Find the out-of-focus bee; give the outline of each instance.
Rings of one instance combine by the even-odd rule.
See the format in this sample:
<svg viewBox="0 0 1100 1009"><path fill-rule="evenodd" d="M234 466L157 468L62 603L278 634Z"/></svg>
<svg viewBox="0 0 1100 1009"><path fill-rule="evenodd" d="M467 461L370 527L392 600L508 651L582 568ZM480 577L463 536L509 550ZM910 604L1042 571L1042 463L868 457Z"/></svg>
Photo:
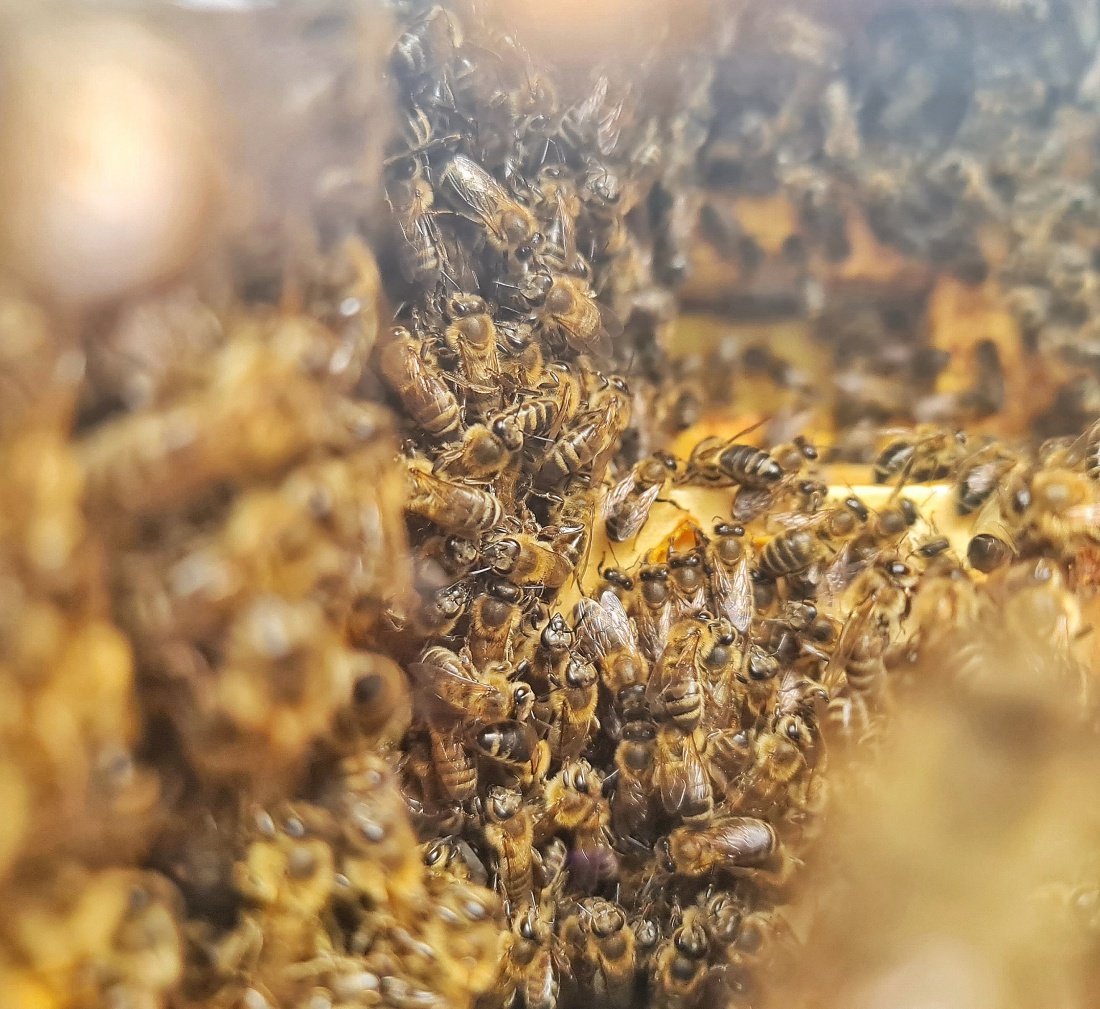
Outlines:
<svg viewBox="0 0 1100 1009"><path fill-rule="evenodd" d="M545 587L549 589L555 589L563 585L572 572L572 567L566 558L529 534L519 533L497 538L488 544L483 551L486 560L495 572L516 585Z"/></svg>
<svg viewBox="0 0 1100 1009"><path fill-rule="evenodd" d="M547 739L554 759L563 763L580 757L600 723L596 717L599 678L595 665L577 656L570 656L560 679L553 675L550 680L549 706L551 715L549 733Z"/></svg>
<svg viewBox="0 0 1100 1009"><path fill-rule="evenodd" d="M606 999L611 1006L622 1007L628 1004L633 994L636 938L621 907L603 898L589 897L576 902L560 925L560 932L575 971L597 998Z"/></svg>
<svg viewBox="0 0 1100 1009"><path fill-rule="evenodd" d="M470 844L458 837L448 836L429 841L421 845L422 860L430 877L465 880L483 887L487 881L487 871Z"/></svg>
<svg viewBox="0 0 1100 1009"><path fill-rule="evenodd" d="M901 482L921 483L944 479L951 475L961 458L966 444L966 436L962 431L952 432L925 425L890 440L879 453L874 464L873 477L876 483L884 484L897 480Z"/></svg>
<svg viewBox="0 0 1100 1009"><path fill-rule="evenodd" d="M457 154L448 160L439 177L439 189L456 212L479 225L490 245L499 251L514 254L526 247L539 244L540 236L536 217L529 209L516 201L482 166L463 154Z"/></svg>
<svg viewBox="0 0 1100 1009"><path fill-rule="evenodd" d="M458 434L462 421L462 412L457 400L443 379L426 359L423 346L404 327L395 327L390 341L380 352L381 373L397 394L411 417L426 434L434 438L448 439Z"/></svg>
<svg viewBox="0 0 1100 1009"><path fill-rule="evenodd" d="M524 617L521 589L510 582L493 580L485 592L475 598L470 610L470 626L469 645L474 663L480 667L487 663L511 661L513 650L513 639Z"/></svg>
<svg viewBox="0 0 1100 1009"><path fill-rule="evenodd" d="M665 812L670 816L679 817L684 823L699 826L710 821L713 811L713 793L709 776L699 752L694 734L685 733L670 724L658 729L654 753L652 777L654 788L658 794Z"/></svg>
<svg viewBox="0 0 1100 1009"><path fill-rule="evenodd" d="M457 358L467 405L474 407L480 415L500 407L500 365L495 326L486 302L477 295L459 294L448 299L446 307L449 322L444 331L444 341Z"/></svg>
<svg viewBox="0 0 1100 1009"><path fill-rule="evenodd" d="M623 689L638 684L643 684L648 680L649 666L636 645L635 629L619 598L612 591L605 591L598 600L585 597L578 601L575 612L574 625L578 645L583 655L595 662L601 674L602 682L613 696L618 696Z"/></svg>
<svg viewBox="0 0 1100 1009"><path fill-rule="evenodd" d="M436 459L435 472L447 478L460 477L470 481L486 481L500 474L511 462L523 445L523 436L515 420L501 414L488 424L474 424L466 430L459 444L441 453Z"/></svg>
<svg viewBox="0 0 1100 1009"><path fill-rule="evenodd" d="M1100 522L1100 495L1096 483L1083 474L1068 469L1048 467L1035 474L1031 482L1032 505L1024 517L1025 534L1062 550L1076 539L1097 540L1096 528Z"/></svg>
<svg viewBox="0 0 1100 1009"><path fill-rule="evenodd" d="M767 452L753 446L712 437L699 442L693 449L688 460L682 482L714 486L726 486L735 485L755 489L766 489L777 483L783 476L783 470L779 463Z"/></svg>
<svg viewBox="0 0 1100 1009"><path fill-rule="evenodd" d="M609 539L614 542L624 542L635 537L645 524L653 504L670 478L676 474L676 460L670 455L658 453L635 464L631 472L609 491L603 501L602 513Z"/></svg>
<svg viewBox="0 0 1100 1009"><path fill-rule="evenodd" d="M330 741L337 749L345 752L366 743L375 748L385 749L396 745L407 728L411 719L411 699L407 681L403 671L393 660L373 652L355 653L352 677L351 702L348 708L338 712L334 719Z"/></svg>
<svg viewBox="0 0 1100 1009"><path fill-rule="evenodd" d="M819 454L815 446L804 437L799 435L790 442L769 448L769 453L787 476L802 472L806 467L808 463L816 462L819 458Z"/></svg>
<svg viewBox="0 0 1100 1009"><path fill-rule="evenodd" d="M1085 436L1085 472L1091 479L1100 481L1100 420L1090 427Z"/></svg>
<svg viewBox="0 0 1100 1009"><path fill-rule="evenodd" d="M996 493L1000 499L1002 508L1006 507L1019 516L1030 503L1030 490L1027 484L1024 461L998 446L988 446L975 453L961 466L957 475L955 487L956 509L959 515L968 515L980 510Z"/></svg>
<svg viewBox="0 0 1100 1009"><path fill-rule="evenodd" d="M986 533L982 533L972 537L968 545L967 554L967 560L974 569L983 573L987 574L1009 563L1015 557L1015 550L1009 542L994 535Z"/></svg>
<svg viewBox="0 0 1100 1009"><path fill-rule="evenodd" d="M691 906L683 912L682 920L669 937L661 942L654 956L653 983L657 1003L670 1009L690 1009L704 1004L707 986L711 971L709 959L710 947L701 909Z"/></svg>
<svg viewBox="0 0 1100 1009"><path fill-rule="evenodd" d="M409 463L407 468L409 493L406 502L407 510L432 522L449 532L468 535L475 537L501 524L503 517L503 506L491 492L463 483L459 483L433 475L414 463Z"/></svg>
<svg viewBox="0 0 1100 1009"><path fill-rule="evenodd" d="M683 732L690 733L698 726L702 718L704 701L702 688L697 675L697 653L702 632L697 621L687 619L675 624L670 631L664 651L653 669L647 685L647 699L650 709L657 718L668 720Z"/></svg>
<svg viewBox="0 0 1100 1009"><path fill-rule="evenodd" d="M554 929L553 907L542 902L528 904L513 919L511 933L507 940L503 976L499 984L503 991L510 994L505 997L504 1004L514 1006L521 1003L529 1009L556 1009L561 976L570 970L569 960Z"/></svg>
<svg viewBox="0 0 1100 1009"><path fill-rule="evenodd" d="M534 821L529 808L518 791L493 785L486 796L484 831L486 842L495 855L499 886L509 902L513 913L534 901L533 862Z"/></svg>

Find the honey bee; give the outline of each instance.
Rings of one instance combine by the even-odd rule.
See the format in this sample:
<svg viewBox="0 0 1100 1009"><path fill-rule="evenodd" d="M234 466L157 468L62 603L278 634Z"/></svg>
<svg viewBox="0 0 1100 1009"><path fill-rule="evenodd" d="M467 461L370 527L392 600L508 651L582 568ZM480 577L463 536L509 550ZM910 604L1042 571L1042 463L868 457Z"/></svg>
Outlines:
<svg viewBox="0 0 1100 1009"><path fill-rule="evenodd" d="M622 569L615 567L601 567L600 572L601 579L600 588L596 595L601 595L603 591L611 591L619 597L622 602L629 599L635 588L634 580Z"/></svg>
<svg viewBox="0 0 1100 1009"><path fill-rule="evenodd" d="M653 504L669 480L676 472L676 460L670 455L658 453L635 464L630 474L625 477L609 491L603 501L602 514L609 539L614 542L624 542L635 537L645 524Z"/></svg>
<svg viewBox="0 0 1100 1009"><path fill-rule="evenodd" d="M1100 481L1100 421L1089 428L1085 436L1085 458L1084 462L1086 475L1092 480Z"/></svg>
<svg viewBox="0 0 1100 1009"><path fill-rule="evenodd" d="M513 919L511 931L507 941L502 987L513 994L505 1000L504 1005L518 1005L520 998L527 1009L555 1009L558 1001L561 976L569 971L569 961L554 930L553 908L532 902L523 908Z"/></svg>
<svg viewBox="0 0 1100 1009"><path fill-rule="evenodd" d="M802 527L795 527L777 535L768 540L760 552L757 569L761 576L772 580L806 571L823 557L823 546L809 529Z"/></svg>
<svg viewBox="0 0 1100 1009"><path fill-rule="evenodd" d="M489 668L483 673L479 673L470 655L465 652L458 654L436 644L425 649L419 662L409 664L407 668L417 690L417 699L429 722L448 727L460 722L491 723L513 718L522 721L530 711L534 698L530 686L521 682L511 682L500 668Z"/></svg>
<svg viewBox="0 0 1100 1009"><path fill-rule="evenodd" d="M430 182L426 179L420 159L411 156L397 159L390 167L386 180L386 198L403 241L399 248L398 261L405 279L411 284L423 284L430 287L437 285L446 273L447 261L434 210L435 194Z"/></svg>
<svg viewBox="0 0 1100 1009"><path fill-rule="evenodd" d="M876 483L883 484L894 481L920 483L945 479L951 474L960 460L967 439L963 432L950 432L926 425L894 438L881 450L874 464L873 477Z"/></svg>
<svg viewBox="0 0 1100 1009"><path fill-rule="evenodd" d="M596 414L588 414L573 428L566 431L547 450L534 476L534 485L537 490L546 491L562 488L574 477L593 462L606 445L607 437L606 417Z"/></svg>
<svg viewBox="0 0 1100 1009"><path fill-rule="evenodd" d="M485 804L485 820L483 828L486 842L495 855L499 886L514 913L534 901L533 860L534 820L519 791L494 786L489 789Z"/></svg>
<svg viewBox="0 0 1100 1009"><path fill-rule="evenodd" d="M470 626L469 645L475 665L512 660L513 655L513 641L524 617L524 611L521 605L522 591L514 584L504 581L492 581L485 592L475 598L470 613Z"/></svg>
<svg viewBox="0 0 1100 1009"><path fill-rule="evenodd" d="M802 472L808 463L816 462L819 458L819 454L815 446L804 437L800 435L793 438L791 442L770 448L769 453L787 476Z"/></svg>
<svg viewBox="0 0 1100 1009"><path fill-rule="evenodd" d="M465 584L461 581L432 590L420 596L420 604L415 612L411 623L414 630L423 637L440 636L449 635L466 611L469 601L469 593Z"/></svg>
<svg viewBox="0 0 1100 1009"><path fill-rule="evenodd" d="M1022 513L1030 503L1030 492L1025 480L1022 461L997 446L991 446L978 451L960 467L955 484L956 509L959 515L969 515L979 510L996 493L1017 514Z"/></svg>
<svg viewBox="0 0 1100 1009"><path fill-rule="evenodd" d="M572 838L574 848L591 851L606 847L605 835L608 817L607 803L602 794L603 777L585 759L575 759L565 763L556 775L546 780L544 787L544 806L537 833L542 838L555 834L565 833Z"/></svg>
<svg viewBox="0 0 1100 1009"><path fill-rule="evenodd" d="M410 416L427 435L443 440L453 438L461 428L462 414L458 401L441 376L434 372L425 357L424 349L406 328L395 327L390 341L380 352L380 366L382 375L398 395Z"/></svg>
<svg viewBox="0 0 1100 1009"><path fill-rule="evenodd" d="M480 726L472 735L473 744L480 755L498 765L522 772L521 778L536 779L548 759L543 754L544 747L530 724L512 719Z"/></svg>
<svg viewBox="0 0 1100 1009"><path fill-rule="evenodd" d="M601 674L601 681L613 696L618 696L623 689L638 684L644 684L649 678L649 665L636 647L634 627L618 597L612 591L605 591L598 600L585 597L578 601L575 612L574 625L578 646L585 657L595 662Z"/></svg>
<svg viewBox="0 0 1100 1009"><path fill-rule="evenodd" d="M1046 467L1034 475L1031 486L1032 506L1025 515L1026 533L1060 548L1078 538L1095 540L1100 510L1100 499L1094 482L1083 474L1057 467Z"/></svg>
<svg viewBox="0 0 1100 1009"><path fill-rule="evenodd" d="M445 479L427 472L418 466L410 463L407 469L408 487L407 510L432 522L449 532L476 537L501 524L503 517L503 507L497 497L483 489Z"/></svg>
<svg viewBox="0 0 1100 1009"><path fill-rule="evenodd" d="M710 731L706 739L704 753L707 768L714 788L722 796L728 795L736 781L752 765L754 758L753 735L738 726L728 726Z"/></svg>
<svg viewBox="0 0 1100 1009"><path fill-rule="evenodd" d="M805 805L808 785L807 775L817 764L817 735L811 724L798 715L779 716L769 731L757 733L753 743L753 762L738 781L736 794L728 795L727 807L732 811L766 814L784 799L786 808L799 810Z"/></svg>
<svg viewBox="0 0 1100 1009"><path fill-rule="evenodd" d="M581 353L592 353L601 358L611 357L611 341L622 329L622 325L609 308L598 302L584 280L568 274L554 274L550 285L537 308L537 315L546 331L562 336L571 347Z"/></svg>
<svg viewBox="0 0 1100 1009"><path fill-rule="evenodd" d="M484 548L485 558L496 573L505 577L513 584L527 586L542 586L549 589L556 589L565 583L573 570L567 558L528 534L521 533L496 539Z"/></svg>
<svg viewBox="0 0 1100 1009"><path fill-rule="evenodd" d="M708 581L703 547L699 545L699 533L695 531L697 546L690 551L678 552L670 547L667 559L672 616L674 620L698 614L706 608Z"/></svg>
<svg viewBox="0 0 1100 1009"><path fill-rule="evenodd" d="M594 665L577 656L570 656L560 679L553 675L550 680L550 729L547 739L554 759L562 763L579 758L586 748L594 732L600 724L596 716L599 677Z"/></svg>
<svg viewBox="0 0 1100 1009"><path fill-rule="evenodd" d="M683 912L681 921L669 937L661 942L654 956L653 984L657 1003L670 1009L690 1009L705 1004L707 986L711 973L709 959L710 947L700 908L692 907Z"/></svg>
<svg viewBox="0 0 1100 1009"><path fill-rule="evenodd" d="M440 190L456 212L479 225L491 246L501 252L515 254L523 248L539 244L541 239L536 218L530 210L512 198L507 192L482 166L463 154L455 154L447 162L439 178Z"/></svg>
<svg viewBox="0 0 1100 1009"><path fill-rule="evenodd" d="M672 596L670 585L670 571L667 564L644 564L638 573L636 594L631 598L631 611L636 622L638 641L646 657L651 661L656 661L661 654L673 621Z"/></svg>
<svg viewBox="0 0 1100 1009"><path fill-rule="evenodd" d="M713 793L708 773L698 750L694 734L686 733L671 725L658 727L654 754L652 775L653 785L668 816L679 817L684 823L698 825L708 823L713 813Z"/></svg>
<svg viewBox="0 0 1100 1009"><path fill-rule="evenodd" d="M457 358L462 376L467 405L475 408L479 415L501 408L500 376L501 372L494 322L485 301L476 295L460 294L451 297L446 304L450 321L443 333L445 342ZM497 418L500 424L521 433L518 426Z"/></svg>
<svg viewBox="0 0 1100 1009"><path fill-rule="evenodd" d="M715 610L720 617L724 617L737 632L743 635L747 633L754 615L755 603L751 574L751 551L744 539L745 529L741 526L718 522L707 546L707 569L710 575L710 588Z"/></svg>
<svg viewBox="0 0 1100 1009"><path fill-rule="evenodd" d="M618 843L629 852L650 853L656 835L652 804L650 800L653 766L656 744L656 727L644 706L632 712L632 717L626 718L621 730L621 739L615 750L614 790L610 799L610 820L613 833Z"/></svg>
<svg viewBox="0 0 1100 1009"><path fill-rule="evenodd" d="M596 997L607 1000L610 1005L620 1007L628 1005L633 994L636 938L621 907L603 898L590 896L577 902L561 924L561 935L566 948L570 950L573 967Z"/></svg>
<svg viewBox="0 0 1100 1009"><path fill-rule="evenodd" d="M683 732L690 733L698 726L702 718L704 699L697 673L697 653L702 633L696 621L684 619L672 627L664 650L653 670L647 685L647 700L654 715L666 719Z"/></svg>
<svg viewBox="0 0 1100 1009"><path fill-rule="evenodd" d="M470 803L477 796L478 776L476 763L460 733L428 726L431 756L434 770L444 794L455 803L462 805Z"/></svg>
<svg viewBox="0 0 1100 1009"><path fill-rule="evenodd" d="M736 442L728 442L713 436L700 442L691 451L682 482L714 486L725 486L736 485L752 489L769 489L782 479L784 472L779 463L767 452L749 445Z"/></svg>
<svg viewBox="0 0 1100 1009"><path fill-rule="evenodd" d="M499 475L511 462L523 445L523 435L513 419L506 416L499 416L487 424L475 424L466 429L459 444L443 452L437 457L434 468L436 473L448 479L460 477L468 481L485 481Z"/></svg>
<svg viewBox="0 0 1100 1009"><path fill-rule="evenodd" d="M753 876L773 863L781 847L776 831L767 821L753 817L727 816L703 827L685 825L675 828L668 837L668 852L677 873L688 876L704 876L713 872Z"/></svg>

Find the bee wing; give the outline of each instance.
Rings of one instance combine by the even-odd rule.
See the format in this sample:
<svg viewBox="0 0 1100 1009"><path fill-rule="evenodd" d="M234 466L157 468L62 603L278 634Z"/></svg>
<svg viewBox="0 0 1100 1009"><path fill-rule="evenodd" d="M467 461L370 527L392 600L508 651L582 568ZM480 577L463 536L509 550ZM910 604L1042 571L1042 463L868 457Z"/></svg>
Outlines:
<svg viewBox="0 0 1100 1009"><path fill-rule="evenodd" d="M630 643L633 637L631 622L618 597L611 590L606 590L597 601L583 596L576 605L574 618L578 644L592 658L604 658L617 648Z"/></svg>
<svg viewBox="0 0 1100 1009"><path fill-rule="evenodd" d="M640 610L637 625L639 643L644 654L651 661L656 661L662 653L672 624L672 605L665 603L654 617L651 611L644 608Z"/></svg>
<svg viewBox="0 0 1100 1009"><path fill-rule="evenodd" d="M664 777L660 786L660 793L667 813L674 814L687 807L697 805L706 793L710 791L710 782L708 773L698 750L693 734L682 734L682 753L679 762L658 762L658 767L663 767Z"/></svg>
<svg viewBox="0 0 1100 1009"><path fill-rule="evenodd" d="M601 519L605 521L629 496L634 484L633 472L629 473L606 493L602 502L600 510Z"/></svg>
<svg viewBox="0 0 1100 1009"><path fill-rule="evenodd" d="M755 601L748 554L745 552L737 563L731 575L725 566L719 562L714 564L711 577L712 593L715 599L719 615L726 617L737 631L743 635L747 632L755 612Z"/></svg>
<svg viewBox="0 0 1100 1009"><path fill-rule="evenodd" d="M742 523L748 523L765 513L772 499L773 491L769 488L754 488L740 487L737 491L733 504L732 516L735 521Z"/></svg>
<svg viewBox="0 0 1100 1009"><path fill-rule="evenodd" d="M453 698L446 696L444 690L448 684L463 696L474 700L498 693L497 688L435 664L418 662L409 664L406 668L413 683L417 709L431 721L440 724L450 724L468 715L467 709Z"/></svg>
<svg viewBox="0 0 1100 1009"><path fill-rule="evenodd" d="M840 638L823 672L821 681L823 686L831 696L834 690L843 680L848 661L857 643L871 619L874 609L874 600L872 596L864 601L849 617L845 625Z"/></svg>
<svg viewBox="0 0 1100 1009"><path fill-rule="evenodd" d="M666 642L659 659L654 666L647 684L646 695L650 701L659 701L670 685L686 676L694 677L695 660L701 633L696 629L689 632L687 640L681 640L674 636L666 636Z"/></svg>
<svg viewBox="0 0 1100 1009"><path fill-rule="evenodd" d="M765 523L765 528L768 533L773 535L779 533L810 527L820 522L821 514L808 514L800 512L786 512L769 515Z"/></svg>
<svg viewBox="0 0 1100 1009"><path fill-rule="evenodd" d="M458 200L468 208L476 217L486 222L492 222L501 206L510 202L505 192L491 175L478 164L464 155L457 154L450 161L441 176L441 182L445 183Z"/></svg>
<svg viewBox="0 0 1100 1009"><path fill-rule="evenodd" d="M824 573L819 591L820 601L827 604L838 603L859 572L866 566L866 562L857 562L852 560L850 543L845 542L837 552Z"/></svg>
<svg viewBox="0 0 1100 1009"><path fill-rule="evenodd" d="M610 492L604 506L605 510L604 522L614 513L619 512L616 519L614 535L608 530L609 538L615 542L624 542L634 538L644 526L654 503L662 490L663 483L647 488L631 500L630 493L634 482L632 476L628 476Z"/></svg>

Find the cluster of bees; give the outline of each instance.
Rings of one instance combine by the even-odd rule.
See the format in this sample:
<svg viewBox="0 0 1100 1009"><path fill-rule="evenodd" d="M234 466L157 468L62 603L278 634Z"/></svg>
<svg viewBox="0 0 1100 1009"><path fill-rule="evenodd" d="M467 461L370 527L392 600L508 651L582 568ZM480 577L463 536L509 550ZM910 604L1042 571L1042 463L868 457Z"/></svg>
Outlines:
<svg viewBox="0 0 1100 1009"><path fill-rule="evenodd" d="M900 11L873 18L849 93L830 82L844 46L810 17L784 9L738 13L725 60L658 56L639 74L602 70L564 81L470 4L394 3L395 43L380 67L333 74L315 134L332 132L347 163L323 169L305 239L289 223L274 244L261 224L225 257L222 282L183 279L73 324L4 287L0 304L0 666L4 696L0 724L0 884L0 1006L161 1005L264 1009L547 1009L605 999L615 1006L765 1006L777 971L800 956L798 885L817 851L833 768L876 747L914 666L932 654L974 681L983 676L963 634L990 605L1048 628L1068 653L1091 634L1079 604L1100 582L1100 426L1029 449L963 436L953 422L998 412L1006 400L998 346L977 349L974 386L907 432L884 432L906 388L931 394L948 358L918 338L924 293L887 304L838 286L814 311L837 366L836 430L820 441L754 429L670 442L693 424L720 379L665 360L697 233L761 281L749 309L766 311L775 278L808 278L849 255L844 208L855 192L882 197L862 210L880 240L978 281L975 218L954 215L948 228L884 187L874 160L903 142L968 208L978 192L945 160L942 113L974 82L938 72L972 44L968 13ZM783 242L780 270L696 183L716 189L797 195L799 242ZM737 359L737 370L808 391L813 383L777 350L759 345ZM396 140L359 137L383 75L394 89ZM825 459L867 462L867 487L839 488ZM906 73L889 73L901 29L919 39ZM351 31L343 14L309 22L312 39Z"/></svg>

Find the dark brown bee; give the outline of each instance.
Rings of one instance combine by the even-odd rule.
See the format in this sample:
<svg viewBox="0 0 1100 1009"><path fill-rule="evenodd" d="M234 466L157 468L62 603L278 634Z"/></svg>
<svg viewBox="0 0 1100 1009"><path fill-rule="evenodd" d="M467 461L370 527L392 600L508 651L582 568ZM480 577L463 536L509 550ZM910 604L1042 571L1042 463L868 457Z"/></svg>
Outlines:
<svg viewBox="0 0 1100 1009"><path fill-rule="evenodd" d="M443 379L425 359L423 347L406 328L397 327L393 330L391 340L380 352L380 365L382 374L401 399L410 416L429 436L446 440L456 435L461 427L462 415L459 403Z"/></svg>
<svg viewBox="0 0 1100 1009"><path fill-rule="evenodd" d="M573 569L568 559L555 551L547 544L540 542L528 534L518 534L493 540L484 550L485 558L494 570L514 584L528 586L540 585L552 589L558 588L565 583Z"/></svg>
<svg viewBox="0 0 1100 1009"><path fill-rule="evenodd" d="M820 542L808 528L794 528L769 539L759 554L757 571L764 577L774 579L801 572L806 570L823 556L823 549Z"/></svg>
<svg viewBox="0 0 1100 1009"><path fill-rule="evenodd" d="M409 494L406 504L407 510L432 522L450 532L475 536L501 524L503 517L503 506L493 494L479 488L450 481L426 472L411 463L407 469Z"/></svg>
<svg viewBox="0 0 1100 1009"><path fill-rule="evenodd" d="M479 225L490 245L499 251L514 253L540 239L537 220L530 210L512 198L507 192L482 166L463 154L456 154L446 164L439 178L439 188L454 210Z"/></svg>
<svg viewBox="0 0 1100 1009"><path fill-rule="evenodd" d="M529 724L513 720L506 720L481 726L473 736L473 743L478 753L490 760L500 764L518 768L532 763L538 755L538 738L534 730Z"/></svg>
<svg viewBox="0 0 1100 1009"><path fill-rule="evenodd" d="M1013 548L1004 540L991 534L980 534L973 537L968 545L967 558L970 564L974 569L987 574L1011 561L1015 555Z"/></svg>
<svg viewBox="0 0 1100 1009"><path fill-rule="evenodd" d="M617 844L628 852L650 852L655 839L653 809L651 801L653 763L656 745L656 728L644 704L643 690L643 704L625 712L620 741L615 752L614 790L610 800L611 827Z"/></svg>
<svg viewBox="0 0 1100 1009"><path fill-rule="evenodd" d="M623 542L635 537L645 524L653 504L670 478L676 474L676 462L674 458L666 454L656 454L635 464L630 474L609 491L603 502L603 515L609 539L615 542Z"/></svg>
<svg viewBox="0 0 1100 1009"><path fill-rule="evenodd" d="M735 442L729 443L717 438L708 438L696 445L688 459L683 482L718 486L734 484L753 489L766 489L772 487L783 477L783 470L779 463L767 452L752 446Z"/></svg>
<svg viewBox="0 0 1100 1009"><path fill-rule="evenodd" d="M627 600L633 592L635 587L634 579L619 568L613 567L600 568L601 582L601 591L609 590L615 593L623 601Z"/></svg>
<svg viewBox="0 0 1100 1009"><path fill-rule="evenodd" d="M959 515L967 515L977 511L999 490L1004 486L1006 481L1020 466L1020 461L998 447L991 447L978 452L960 468L955 485L956 507Z"/></svg>
<svg viewBox="0 0 1100 1009"><path fill-rule="evenodd" d="M967 441L964 432L950 432L931 427L922 427L892 440L881 450L875 462L873 476L876 483L887 483L894 481L920 483L945 479L952 473L960 458Z"/></svg>

